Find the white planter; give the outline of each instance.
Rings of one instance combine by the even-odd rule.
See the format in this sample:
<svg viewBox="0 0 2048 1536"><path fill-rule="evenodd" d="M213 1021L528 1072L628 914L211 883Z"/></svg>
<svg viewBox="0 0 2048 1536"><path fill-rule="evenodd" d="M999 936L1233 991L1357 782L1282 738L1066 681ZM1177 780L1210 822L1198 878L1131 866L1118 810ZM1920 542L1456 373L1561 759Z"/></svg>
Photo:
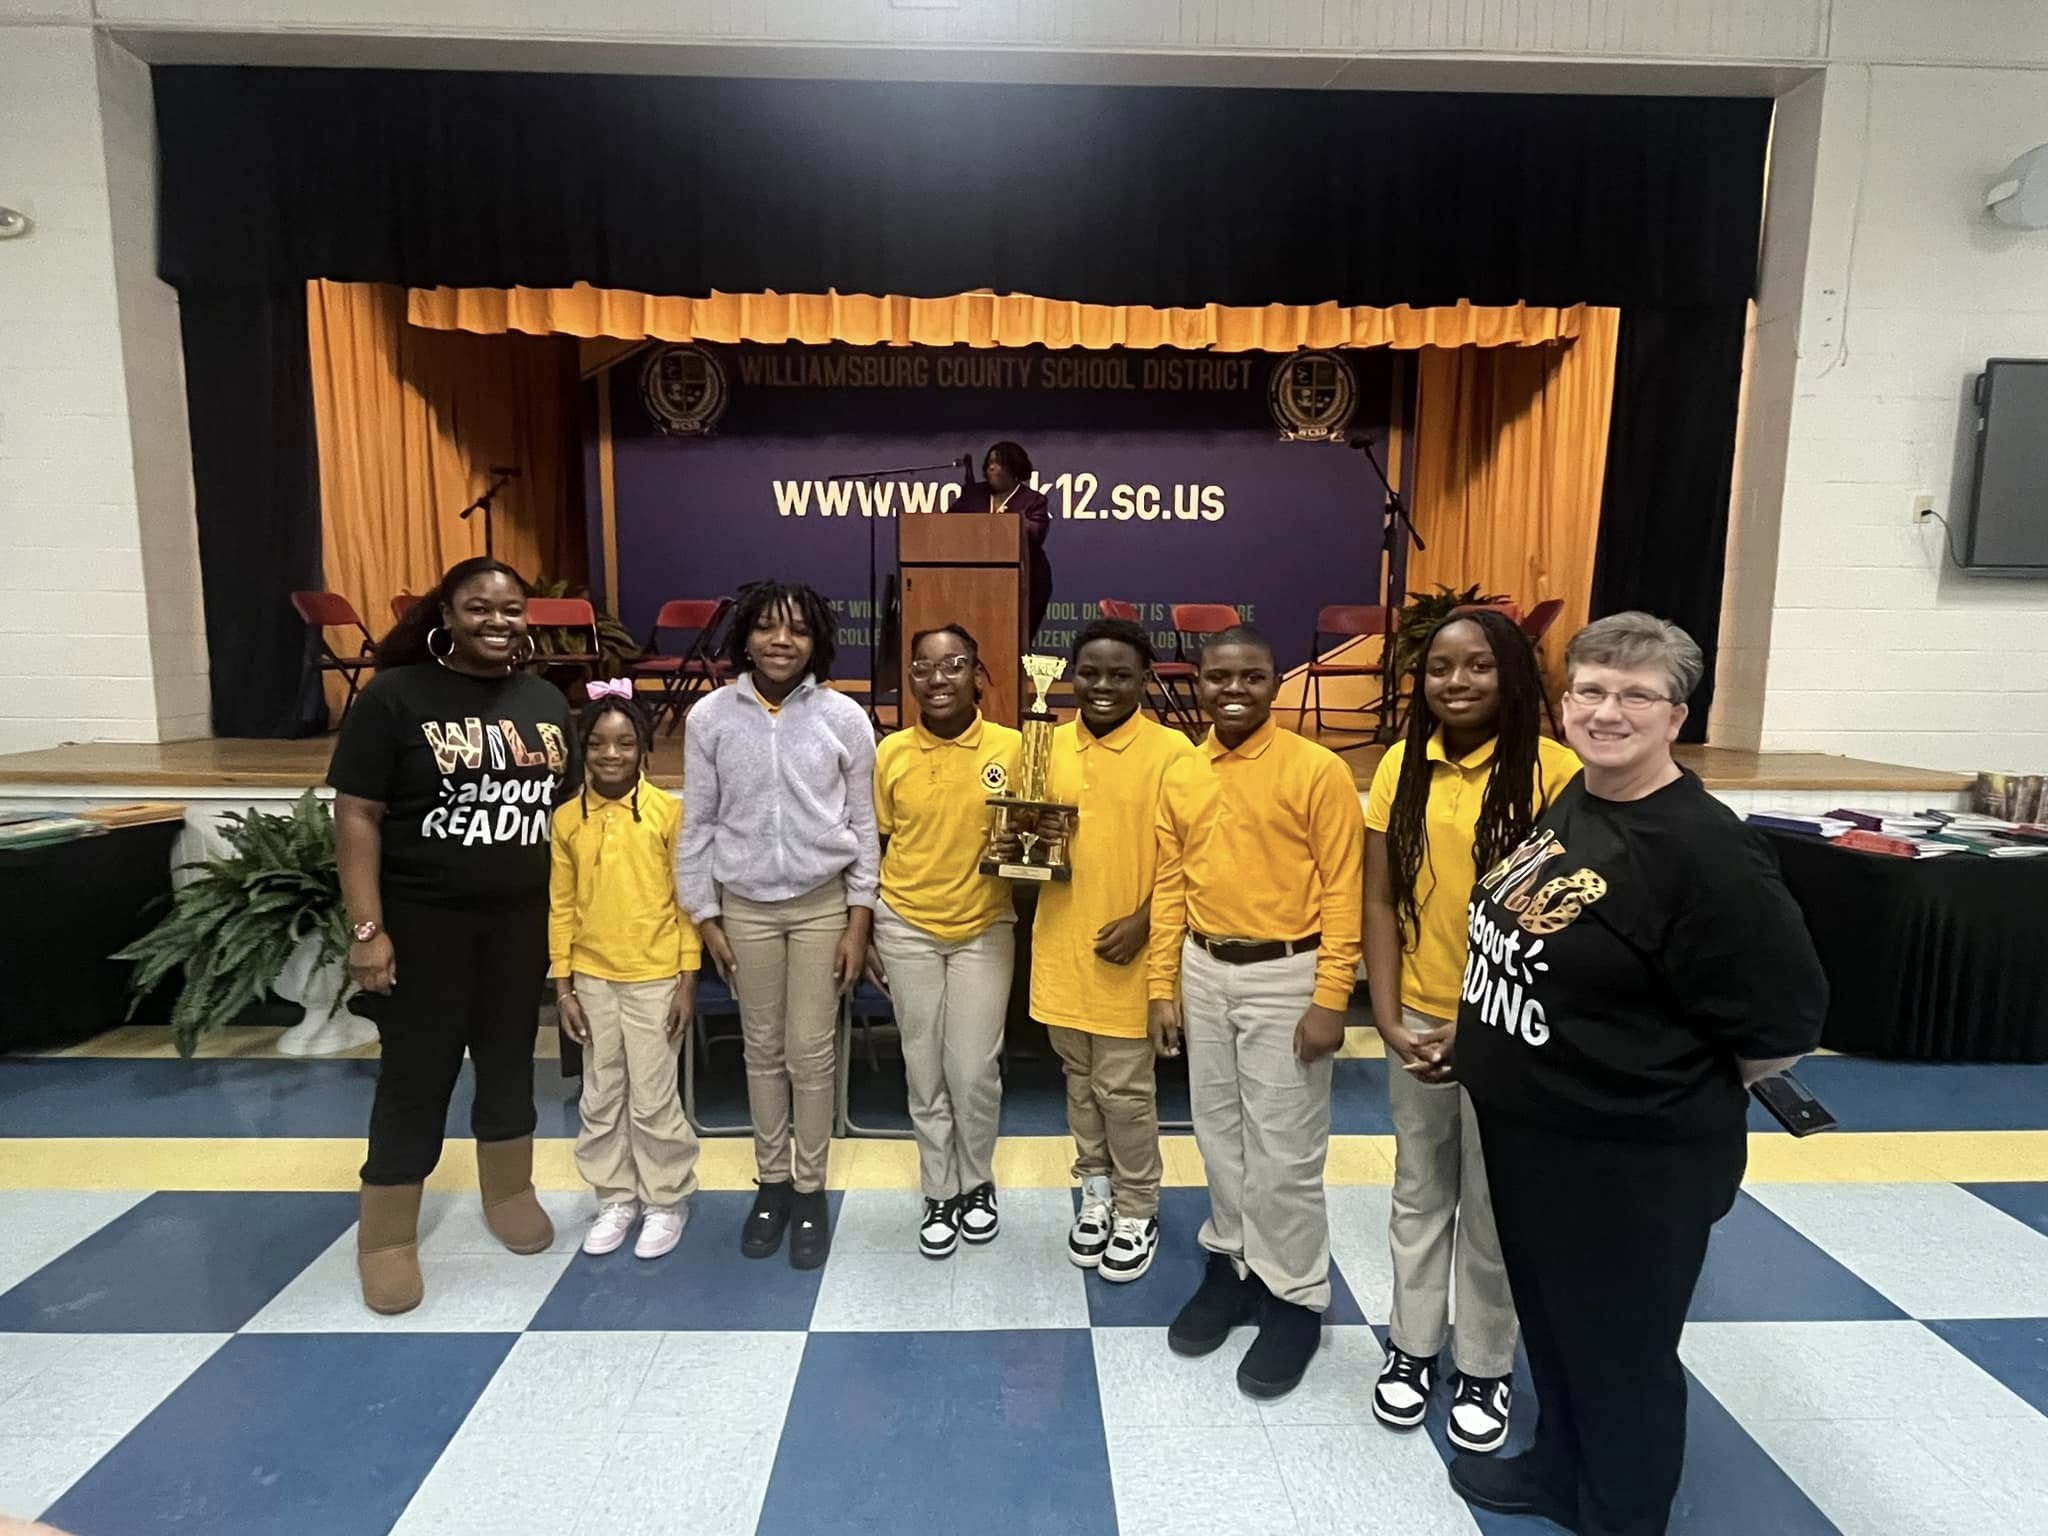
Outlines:
<svg viewBox="0 0 2048 1536"><path fill-rule="evenodd" d="M285 1031L276 1044L279 1053L296 1056L316 1056L343 1052L377 1040L376 1026L346 1009L346 1002L355 990L341 961L316 968L320 946L316 935L301 940L271 989L279 996L302 1005L306 1012L301 1022Z"/></svg>

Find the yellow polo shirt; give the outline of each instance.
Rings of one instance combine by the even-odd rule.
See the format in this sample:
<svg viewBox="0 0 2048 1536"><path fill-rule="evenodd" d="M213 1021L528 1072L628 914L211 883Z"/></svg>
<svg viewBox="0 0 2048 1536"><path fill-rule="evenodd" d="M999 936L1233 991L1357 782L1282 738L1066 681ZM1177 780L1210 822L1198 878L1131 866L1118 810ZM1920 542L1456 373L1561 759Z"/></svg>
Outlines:
<svg viewBox="0 0 2048 1536"><path fill-rule="evenodd" d="M878 834L888 840L880 871L880 896L899 917L949 944L971 939L1013 910L1007 882L978 872L992 814L985 802L992 795L1013 792L1022 740L1018 730L977 717L958 737L948 740L933 735L920 724L892 733L878 745L874 773L874 799Z"/></svg>
<svg viewBox="0 0 2048 1536"><path fill-rule="evenodd" d="M1426 852L1415 880L1419 930L1403 948L1401 997L1405 1006L1432 1018L1456 1019L1467 952L1469 901L1478 878L1473 849L1477 821L1492 773L1496 744L1492 739L1460 759L1448 758L1440 728L1426 743L1431 772L1424 816ZM1539 815L1581 771L1581 762L1569 747L1547 738L1537 739L1538 797L1532 811ZM1367 830L1384 834L1390 826L1406 743L1401 741L1389 750L1376 769L1364 814Z"/></svg>
<svg viewBox="0 0 2048 1536"><path fill-rule="evenodd" d="M1314 1002L1341 1011L1349 1002L1362 948L1362 858L1364 826L1352 772L1335 753L1269 721L1236 749L1225 749L1212 731L1197 753L1171 767L1162 784L1158 825L1160 867L1153 903L1149 985L1151 999L1173 999L1178 981L1182 943L1189 927L1217 939L1290 940L1321 933L1315 976Z"/></svg>
<svg viewBox="0 0 2048 1536"><path fill-rule="evenodd" d="M552 819L549 943L551 976L584 975L615 982L654 981L699 969L701 950L697 932L677 900L675 860L683 814L679 799L643 778L637 790L638 817L635 821L632 795L612 801L594 792L575 796L556 809Z"/></svg>
<svg viewBox="0 0 2048 1536"><path fill-rule="evenodd" d="M1157 862L1156 817L1160 783L1169 765L1198 750L1183 734L1159 724L1141 712L1100 739L1076 721L1058 726L1053 733L1049 785L1050 798L1081 808L1070 855L1074 879L1042 885L1033 929L1031 1015L1044 1023L1118 1038L1142 1038L1146 1032L1145 956L1142 951L1129 965L1116 966L1094 954L1095 936L1104 925L1131 915L1153 892Z"/></svg>

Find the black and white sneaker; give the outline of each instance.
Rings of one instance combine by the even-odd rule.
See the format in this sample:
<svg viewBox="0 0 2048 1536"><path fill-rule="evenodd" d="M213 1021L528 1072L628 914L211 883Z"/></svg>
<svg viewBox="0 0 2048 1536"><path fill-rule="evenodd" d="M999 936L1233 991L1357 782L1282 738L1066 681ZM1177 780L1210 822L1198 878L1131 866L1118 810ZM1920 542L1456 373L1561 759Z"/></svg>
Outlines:
<svg viewBox="0 0 2048 1536"><path fill-rule="evenodd" d="M992 1183L984 1183L962 1195L957 1202L957 1218L962 1236L970 1244L986 1244L996 1237L1000 1228L996 1191Z"/></svg>
<svg viewBox="0 0 2048 1536"><path fill-rule="evenodd" d="M1099 1262L1098 1271L1104 1280L1116 1282L1134 1281L1145 1274L1153 1260L1158 1244L1158 1219L1117 1216L1113 1222L1112 1234Z"/></svg>
<svg viewBox="0 0 2048 1536"><path fill-rule="evenodd" d="M1083 1180L1079 1212L1070 1230L1068 1245L1069 1260L1078 1267L1093 1269L1098 1267L1109 1244L1113 1222L1113 1201L1110 1181L1104 1176L1091 1176Z"/></svg>
<svg viewBox="0 0 2048 1536"><path fill-rule="evenodd" d="M960 1234L960 1216L958 1202L953 1199L939 1199L926 1197L918 1232L919 1251L927 1258L942 1259L954 1253Z"/></svg>
<svg viewBox="0 0 2048 1536"><path fill-rule="evenodd" d="M1463 1451L1484 1455L1497 1451L1505 1443L1509 1430L1512 1377L1478 1378L1461 1374L1449 1416L1448 1433L1453 1444Z"/></svg>
<svg viewBox="0 0 2048 1536"><path fill-rule="evenodd" d="M1372 1404L1374 1416L1382 1423L1397 1429L1412 1429L1423 1421L1435 1379L1434 1361L1411 1355L1389 1343L1387 1360L1374 1389Z"/></svg>

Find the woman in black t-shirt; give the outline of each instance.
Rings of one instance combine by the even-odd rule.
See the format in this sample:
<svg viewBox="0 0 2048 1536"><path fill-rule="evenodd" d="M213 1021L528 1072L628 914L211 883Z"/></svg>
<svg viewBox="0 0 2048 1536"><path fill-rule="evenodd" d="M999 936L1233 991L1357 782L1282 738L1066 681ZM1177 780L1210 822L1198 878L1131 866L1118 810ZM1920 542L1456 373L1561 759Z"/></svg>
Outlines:
<svg viewBox="0 0 2048 1536"><path fill-rule="evenodd" d="M1472 896L1455 1068L1476 1109L1498 1230L1540 1409L1534 1450L1505 1462L1457 1456L1451 1482L1470 1503L1501 1512L1544 1514L1584 1536L1652 1536L1665 1530L1683 1462L1686 1385L1677 1346L1713 1224L1732 1207L1746 1162L1746 1084L1787 1066L1818 1043L1827 989L1811 940L1766 846L1672 759L1671 750L1704 667L1698 646L1674 624L1630 612L1583 629L1568 649L1564 731L1585 766L1516 851L1482 877Z"/></svg>
<svg viewBox="0 0 2048 1536"><path fill-rule="evenodd" d="M341 889L353 935L349 973L365 991L390 995L379 1016L381 1062L362 1173L359 1268L365 1303L379 1313L407 1312L423 1298L415 1241L422 1185L439 1160L450 1099L466 1049L474 1065L475 1093L471 1118L486 1222L512 1252L533 1254L550 1246L554 1232L531 1186L533 1107L532 1062L546 947L551 814L574 780L569 711L559 690L519 669L531 655L524 582L508 565L478 557L451 567L435 592L416 603L379 647L379 671L346 718L331 763Z"/></svg>

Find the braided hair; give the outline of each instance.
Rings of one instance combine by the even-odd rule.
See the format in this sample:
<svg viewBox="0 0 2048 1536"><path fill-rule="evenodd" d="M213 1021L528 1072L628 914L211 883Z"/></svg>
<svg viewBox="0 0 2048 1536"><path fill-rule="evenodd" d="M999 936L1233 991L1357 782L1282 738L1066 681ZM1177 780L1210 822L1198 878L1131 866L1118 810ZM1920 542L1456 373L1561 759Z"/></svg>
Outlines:
<svg viewBox="0 0 2048 1536"><path fill-rule="evenodd" d="M1417 881L1428 855L1426 813L1433 769L1426 749L1439 724L1429 706L1424 683L1435 638L1450 623L1471 622L1483 632L1495 657L1499 703L1493 764L1474 830L1473 859L1482 876L1521 844L1545 807L1537 764L1544 684L1533 647L1519 626L1494 609L1451 614L1433 630L1413 664L1410 714L1404 736L1404 752L1386 836L1390 877L1404 943L1412 948L1420 929Z"/></svg>
<svg viewBox="0 0 2048 1536"><path fill-rule="evenodd" d="M629 803L634 821L639 822L638 793L653 746L652 725L646 713L637 701L609 695L587 704L580 718L582 759L588 761L591 737L598 723L611 714L621 715L628 721L634 731L640 749L640 773L636 776ZM589 814L588 797L589 781L587 771L578 797L583 817L587 822Z"/></svg>
<svg viewBox="0 0 2048 1536"><path fill-rule="evenodd" d="M768 580L749 583L739 588L725 646L726 659L736 672L752 670L753 662L746 645L760 618L785 606L801 620L810 633L812 652L806 671L822 687L829 679L836 652L834 620L823 598L808 584Z"/></svg>

